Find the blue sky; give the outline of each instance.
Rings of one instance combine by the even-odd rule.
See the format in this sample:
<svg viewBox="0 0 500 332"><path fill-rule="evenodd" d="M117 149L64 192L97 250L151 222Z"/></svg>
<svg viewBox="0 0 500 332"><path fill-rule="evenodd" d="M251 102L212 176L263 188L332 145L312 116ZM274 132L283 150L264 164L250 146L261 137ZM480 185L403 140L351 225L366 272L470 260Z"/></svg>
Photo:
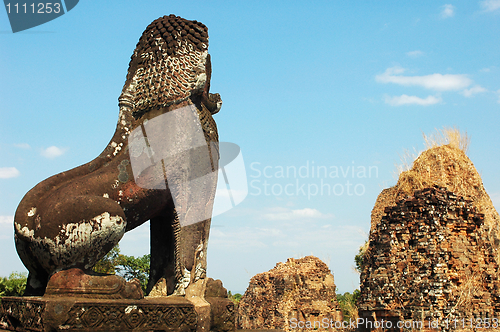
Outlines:
<svg viewBox="0 0 500 332"><path fill-rule="evenodd" d="M208 276L222 280L229 291L244 292L252 276L271 268L290 257L316 255L329 264L340 292L351 291L359 285L359 278L352 270L354 254L368 236L371 209L380 190L395 184L395 166L405 149L421 151L424 147L422 133L430 134L437 128L457 126L471 137L469 156L482 176L484 185L496 206L500 208L500 180L498 174L500 138L498 127L500 116L500 1L315 1L81 1L72 11L46 24L13 35L5 10L0 10L0 256L0 276L25 270L14 249L12 219L18 204L28 190L47 177L90 161L102 151L114 132L118 116L117 100L124 82L130 57L141 34L149 23L160 16L174 14L208 25L213 70L211 91L220 93L224 104L216 119L221 140L238 144L245 162L249 192L247 198L234 209L213 218L208 253ZM149 252L148 230L145 226L126 234L121 243L122 252L129 255L143 255Z"/></svg>

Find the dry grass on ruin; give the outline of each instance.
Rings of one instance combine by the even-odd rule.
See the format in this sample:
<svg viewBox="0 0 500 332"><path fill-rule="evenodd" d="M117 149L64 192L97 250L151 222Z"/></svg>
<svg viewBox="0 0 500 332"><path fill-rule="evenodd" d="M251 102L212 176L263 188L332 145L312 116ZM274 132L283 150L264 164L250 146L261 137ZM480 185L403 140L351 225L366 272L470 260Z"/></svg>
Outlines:
<svg viewBox="0 0 500 332"><path fill-rule="evenodd" d="M456 128L445 128L429 136L423 135L427 149L421 153L411 164L407 161L413 156L408 151L402 159L403 165L399 167L401 171L396 186L394 186L395 200L402 195L412 195L414 191L437 185L446 188L456 194L469 199L479 212L485 214L485 223L493 243L498 244L500 237L500 218L483 186L482 180L474 165L467 155L470 139L467 133L462 133Z"/></svg>
<svg viewBox="0 0 500 332"><path fill-rule="evenodd" d="M411 164L412 167L404 166L407 170L401 172L396 186L398 190L411 195L414 191L436 185L442 186L459 195L470 198L474 201L478 194L476 188L482 187L482 182L480 177L474 166L466 154L470 140L466 132L462 134L457 128L446 128L428 136L423 134L427 149L421 153ZM407 152L403 158L404 165L409 165L408 160L415 155Z"/></svg>

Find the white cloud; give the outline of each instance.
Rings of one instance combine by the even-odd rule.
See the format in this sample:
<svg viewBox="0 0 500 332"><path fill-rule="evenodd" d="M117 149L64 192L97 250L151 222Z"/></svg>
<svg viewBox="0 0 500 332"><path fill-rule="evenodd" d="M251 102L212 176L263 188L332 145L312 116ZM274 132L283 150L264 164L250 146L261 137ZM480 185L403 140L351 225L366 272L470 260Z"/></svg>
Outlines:
<svg viewBox="0 0 500 332"><path fill-rule="evenodd" d="M462 94L466 97L471 97L476 94L481 93L489 91L488 90L478 85L475 85L475 86L469 89L466 89L462 91Z"/></svg>
<svg viewBox="0 0 500 332"><path fill-rule="evenodd" d="M395 66L393 67L387 68L383 75L389 75L389 76L401 74L405 72L406 70L406 69L399 66Z"/></svg>
<svg viewBox="0 0 500 332"><path fill-rule="evenodd" d="M406 53L407 56L414 58L420 57L424 55L425 55L425 53L419 50L414 50L416 51L411 51Z"/></svg>
<svg viewBox="0 0 500 332"><path fill-rule="evenodd" d="M329 218L334 217L330 214L324 214L319 211L315 209L307 208L302 209L292 210L284 209L282 211L271 213L264 214L264 218L268 220L288 220L308 218L310 219L325 218Z"/></svg>
<svg viewBox="0 0 500 332"><path fill-rule="evenodd" d="M19 170L18 170L14 167L2 167L4 168L0 168L0 179L4 179L13 178L19 176L20 174Z"/></svg>
<svg viewBox="0 0 500 332"><path fill-rule="evenodd" d="M45 149L42 149L41 154L43 156L47 158L52 159L60 156L66 152L68 150L65 148L61 148L54 146L52 146Z"/></svg>
<svg viewBox="0 0 500 332"><path fill-rule="evenodd" d="M403 73L405 69L398 66L389 68L382 74L376 76L376 81L382 83L392 83L405 86L419 86L428 89L439 91L461 90L472 84L472 80L465 75L441 74L437 73L423 76L408 76L398 75Z"/></svg>
<svg viewBox="0 0 500 332"><path fill-rule="evenodd" d="M480 6L482 7L484 11L488 12L492 12L497 10L500 9L500 0L486 0L480 2Z"/></svg>
<svg viewBox="0 0 500 332"><path fill-rule="evenodd" d="M491 72L491 68L485 68L478 70L481 72L488 73L486 72Z"/></svg>
<svg viewBox="0 0 500 332"><path fill-rule="evenodd" d="M21 143L17 144L14 144L15 147L23 149L29 149L32 147L29 144L25 143Z"/></svg>
<svg viewBox="0 0 500 332"><path fill-rule="evenodd" d="M450 4L446 4L441 7L442 9L441 14L441 18L445 19L451 17L452 17L455 15L455 11L456 7Z"/></svg>
<svg viewBox="0 0 500 332"><path fill-rule="evenodd" d="M428 106L431 105L436 104L442 101L441 97L431 96L426 97L428 98L423 99L416 96L410 96L403 94L404 95L391 97L387 96L385 98L385 102L391 106L414 105Z"/></svg>
<svg viewBox="0 0 500 332"><path fill-rule="evenodd" d="M14 216L1 216L0 214L0 224L12 224L14 220Z"/></svg>

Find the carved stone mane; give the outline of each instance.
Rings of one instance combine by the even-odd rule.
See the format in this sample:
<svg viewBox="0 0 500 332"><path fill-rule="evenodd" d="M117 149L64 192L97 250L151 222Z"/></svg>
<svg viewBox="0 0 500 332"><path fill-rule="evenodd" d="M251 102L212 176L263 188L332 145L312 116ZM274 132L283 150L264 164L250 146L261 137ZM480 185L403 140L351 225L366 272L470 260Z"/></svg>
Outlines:
<svg viewBox="0 0 500 332"><path fill-rule="evenodd" d="M208 30L206 26L196 21L189 21L173 15L169 15L156 20L149 25L142 35L131 58L126 82L120 100L132 104L136 118L151 108L166 107L174 103L180 103L192 95L203 91L207 78L205 70L208 53Z"/></svg>

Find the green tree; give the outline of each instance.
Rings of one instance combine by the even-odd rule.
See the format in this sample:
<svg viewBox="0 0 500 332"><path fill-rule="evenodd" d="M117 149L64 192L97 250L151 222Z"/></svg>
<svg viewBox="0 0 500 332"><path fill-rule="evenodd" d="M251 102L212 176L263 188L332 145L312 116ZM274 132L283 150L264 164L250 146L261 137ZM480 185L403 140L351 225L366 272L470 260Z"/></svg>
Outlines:
<svg viewBox="0 0 500 332"><path fill-rule="evenodd" d="M145 255L140 257L128 256L119 254L117 260L118 264L115 268L116 273L125 278L128 282L136 277L139 281L144 292L146 292L146 289L149 277L150 263L150 254Z"/></svg>
<svg viewBox="0 0 500 332"><path fill-rule="evenodd" d="M361 274L364 266L365 253L366 254L369 245L369 241L368 240L361 246L360 247L358 253L355 257L354 260L356 265L355 269Z"/></svg>
<svg viewBox="0 0 500 332"><path fill-rule="evenodd" d="M242 297L242 295L240 293L232 294L231 291L228 291L228 298L236 305L238 305Z"/></svg>
<svg viewBox="0 0 500 332"><path fill-rule="evenodd" d="M8 278L6 277L0 278L0 297L5 296L22 296L24 292L26 286L27 278L27 274L25 273L13 272Z"/></svg>
<svg viewBox="0 0 500 332"><path fill-rule="evenodd" d="M141 257L137 257L120 254L120 250L119 245L117 245L96 264L93 270L99 273L112 274L116 274L123 277L128 281L132 280L134 278L138 279L144 292L146 292L146 288L149 277L150 263L150 255L148 254Z"/></svg>
<svg viewBox="0 0 500 332"><path fill-rule="evenodd" d="M120 255L120 250L119 245L114 246L112 250L105 255L102 259L97 262L93 269L95 272L107 274L115 274L116 272L116 267L118 264L118 259Z"/></svg>
<svg viewBox="0 0 500 332"><path fill-rule="evenodd" d="M358 318L358 314L357 301L360 295L360 291L356 289L352 294L346 291L343 295L341 294L337 294L337 301L343 314L344 321L349 321L349 319L355 320Z"/></svg>

